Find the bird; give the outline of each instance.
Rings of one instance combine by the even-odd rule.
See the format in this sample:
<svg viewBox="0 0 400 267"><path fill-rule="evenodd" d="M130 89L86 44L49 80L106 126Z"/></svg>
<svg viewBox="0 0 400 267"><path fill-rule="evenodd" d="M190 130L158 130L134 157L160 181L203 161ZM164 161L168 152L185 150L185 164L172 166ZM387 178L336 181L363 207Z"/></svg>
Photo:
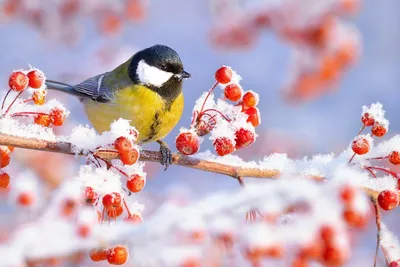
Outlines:
<svg viewBox="0 0 400 267"><path fill-rule="evenodd" d="M184 106L183 85L183 80L190 78L191 74L185 71L180 57L174 49L164 45L157 44L137 52L129 59L111 71L103 73L87 79L77 85L71 85L61 82L50 80L45 82L48 89L60 91L78 97L83 104L86 115L96 131L101 133L109 130L112 122L120 118L129 120L131 125L137 129L139 133L137 143L140 145L156 141L160 145L161 163L167 169L172 163L172 153L167 143L163 140L178 123L182 115Z"/></svg>

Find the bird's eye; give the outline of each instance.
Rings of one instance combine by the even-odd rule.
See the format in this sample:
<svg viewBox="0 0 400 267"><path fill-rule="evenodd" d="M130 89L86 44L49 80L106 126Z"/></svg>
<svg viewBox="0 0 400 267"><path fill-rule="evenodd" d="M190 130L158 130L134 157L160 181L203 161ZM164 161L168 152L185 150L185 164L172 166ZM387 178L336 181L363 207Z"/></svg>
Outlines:
<svg viewBox="0 0 400 267"><path fill-rule="evenodd" d="M167 71L167 69L168 69L166 65L162 65L161 68L163 71Z"/></svg>

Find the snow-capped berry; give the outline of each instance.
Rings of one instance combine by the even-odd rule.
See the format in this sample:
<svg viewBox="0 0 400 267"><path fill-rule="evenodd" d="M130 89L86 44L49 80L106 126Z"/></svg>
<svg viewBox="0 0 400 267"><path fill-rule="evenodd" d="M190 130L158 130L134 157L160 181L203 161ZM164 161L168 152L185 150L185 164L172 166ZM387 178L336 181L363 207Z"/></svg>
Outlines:
<svg viewBox="0 0 400 267"><path fill-rule="evenodd" d="M243 128L241 128L235 132L235 135L236 149L244 148L248 146L254 142L255 140L255 134L251 131L247 129Z"/></svg>
<svg viewBox="0 0 400 267"><path fill-rule="evenodd" d="M381 137L385 135L387 132L387 131L386 127L381 124L377 123L376 123L372 126L371 130L372 134L377 137Z"/></svg>
<svg viewBox="0 0 400 267"><path fill-rule="evenodd" d="M258 105L259 99L259 95L256 93L252 91L247 91L243 96L243 104L247 107L254 107Z"/></svg>
<svg viewBox="0 0 400 267"><path fill-rule="evenodd" d="M396 165L400 164L400 152L398 151L392 151L389 155L389 160L392 164Z"/></svg>
<svg viewBox="0 0 400 267"><path fill-rule="evenodd" d="M90 259L95 262L103 261L107 259L107 250L103 249L93 249L95 250L91 250L89 254Z"/></svg>
<svg viewBox="0 0 400 267"><path fill-rule="evenodd" d="M213 128L210 124L202 120L201 120L197 122L195 126L196 132L198 136L202 136L206 135L211 132L211 131Z"/></svg>
<svg viewBox="0 0 400 267"><path fill-rule="evenodd" d="M3 168L9 165L11 159L10 156L10 151L5 147L1 147L0 150L0 168Z"/></svg>
<svg viewBox="0 0 400 267"><path fill-rule="evenodd" d="M369 152L370 148L370 146L369 142L366 138L360 137L362 138L358 138L352 142L352 148L353 152L359 155L363 155Z"/></svg>
<svg viewBox="0 0 400 267"><path fill-rule="evenodd" d="M43 90L35 90L32 95L32 99L33 99L35 105L43 105L45 102L45 91Z"/></svg>
<svg viewBox="0 0 400 267"><path fill-rule="evenodd" d="M136 193L141 191L144 187L146 182L146 179L143 177L137 174L133 174L129 179L126 184L127 188L132 192Z"/></svg>
<svg viewBox="0 0 400 267"><path fill-rule="evenodd" d="M129 152L131 150L132 146L131 141L127 138L123 136L119 137L118 137L114 143L115 149L120 153Z"/></svg>
<svg viewBox="0 0 400 267"><path fill-rule="evenodd" d="M117 247L107 250L107 260L110 264L117 265L121 265L127 262L128 258L128 251L126 247L121 246L117 246Z"/></svg>
<svg viewBox="0 0 400 267"><path fill-rule="evenodd" d="M385 191L381 191L378 196L378 203L380 207L384 210L391 210L398 206L399 202L399 196L397 192L393 190L383 190Z"/></svg>
<svg viewBox="0 0 400 267"><path fill-rule="evenodd" d="M39 70L35 69L35 70L30 71L27 75L29 79L29 87L36 89L40 88L43 85L44 81L44 73Z"/></svg>
<svg viewBox="0 0 400 267"><path fill-rule="evenodd" d="M143 219L141 215L139 214L132 214L127 217L123 219L125 220L124 221L128 223L137 224L138 224L142 223Z"/></svg>
<svg viewBox="0 0 400 267"><path fill-rule="evenodd" d="M232 76L233 76L233 72L231 68L227 66L223 66L216 71L215 76L216 81L217 81L222 84L227 84L227 83L231 82Z"/></svg>
<svg viewBox="0 0 400 267"><path fill-rule="evenodd" d="M259 126L260 124L260 114L258 109L254 107L250 107L243 112L248 115L247 123L248 122L249 122L255 127Z"/></svg>
<svg viewBox="0 0 400 267"><path fill-rule="evenodd" d="M177 150L182 154L187 155L192 155L198 152L200 147L199 137L195 134L190 132L183 132L178 135L178 136L175 142Z"/></svg>
<svg viewBox="0 0 400 267"><path fill-rule="evenodd" d="M0 188L7 188L10 183L10 177L7 173L3 172L0 175Z"/></svg>
<svg viewBox="0 0 400 267"><path fill-rule="evenodd" d="M364 113L361 119L362 123L366 126L371 126L375 123L375 119L367 112L365 113Z"/></svg>
<svg viewBox="0 0 400 267"><path fill-rule="evenodd" d="M20 71L15 71L10 75L9 80L9 86L13 91L20 92L27 88L29 83L29 79L27 75Z"/></svg>
<svg viewBox="0 0 400 267"><path fill-rule="evenodd" d="M120 216L123 212L123 207L121 206L117 207L111 209L107 209L107 214L110 218L114 219Z"/></svg>
<svg viewBox="0 0 400 267"><path fill-rule="evenodd" d="M121 196L119 193L114 192L114 193L104 195L102 201L104 208L109 209L110 209L114 208L119 207L122 205L122 201Z"/></svg>
<svg viewBox="0 0 400 267"><path fill-rule="evenodd" d="M233 140L227 137L218 137L213 143L213 145L217 154L220 156L224 156L229 154L235 151L235 148Z"/></svg>
<svg viewBox="0 0 400 267"><path fill-rule="evenodd" d="M65 112L61 109L57 108L53 108L50 112L49 115L51 122L54 126L59 126L63 125L63 124L65 120L66 116Z"/></svg>
<svg viewBox="0 0 400 267"><path fill-rule="evenodd" d="M131 165L135 164L138 160L140 156L140 155L139 151L135 148L133 147L131 150L120 153L119 154L120 159L122 163L127 165Z"/></svg>
<svg viewBox="0 0 400 267"><path fill-rule="evenodd" d="M90 204L94 204L96 201L98 197L98 195L94 190L93 188L88 186L88 187L85 188L85 199L86 203Z"/></svg>
<svg viewBox="0 0 400 267"><path fill-rule="evenodd" d="M242 89L239 85L235 84L232 83L232 84L227 85L224 90L224 96L229 100L233 102L239 101L242 97Z"/></svg>
<svg viewBox="0 0 400 267"><path fill-rule="evenodd" d="M50 116L48 115L42 114L38 114L40 115L37 115L34 119L35 124L41 125L46 127L50 126L51 122Z"/></svg>

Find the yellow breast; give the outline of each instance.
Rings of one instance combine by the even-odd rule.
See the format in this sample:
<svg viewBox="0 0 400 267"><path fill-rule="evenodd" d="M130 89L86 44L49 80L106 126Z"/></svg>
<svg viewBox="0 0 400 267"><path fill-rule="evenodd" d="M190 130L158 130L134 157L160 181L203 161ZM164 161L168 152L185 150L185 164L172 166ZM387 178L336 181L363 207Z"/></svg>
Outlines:
<svg viewBox="0 0 400 267"><path fill-rule="evenodd" d="M135 127L139 132L139 143L145 143L155 141L163 138L173 129L180 119L184 108L184 99L182 93L169 105L156 93L143 86L134 85L117 91L113 102L107 103L100 103L90 100L85 102L85 110L90 121L99 133L110 130L110 125L115 119L123 118L131 121L131 125Z"/></svg>

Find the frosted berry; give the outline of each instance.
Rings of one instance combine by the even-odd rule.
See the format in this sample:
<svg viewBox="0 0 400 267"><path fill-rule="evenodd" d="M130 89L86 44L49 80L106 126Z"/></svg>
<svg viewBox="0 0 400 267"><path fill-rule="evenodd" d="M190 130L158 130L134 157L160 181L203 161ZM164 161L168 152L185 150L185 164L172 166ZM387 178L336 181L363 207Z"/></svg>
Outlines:
<svg viewBox="0 0 400 267"><path fill-rule="evenodd" d="M29 79L27 75L20 71L16 71L12 73L9 78L9 86L13 91L20 92L27 88L27 87L29 83Z"/></svg>
<svg viewBox="0 0 400 267"><path fill-rule="evenodd" d="M125 222L134 224L138 224L142 223L143 219L141 215L139 214L132 214L130 215L124 219Z"/></svg>
<svg viewBox="0 0 400 267"><path fill-rule="evenodd" d="M146 179L143 177L137 174L135 174L131 176L129 180L128 180L126 185L128 189L132 192L136 193L141 191L144 187L146 182Z"/></svg>
<svg viewBox="0 0 400 267"><path fill-rule="evenodd" d="M400 164L400 152L398 151L392 151L389 155L389 160L392 164L396 165Z"/></svg>
<svg viewBox="0 0 400 267"><path fill-rule="evenodd" d="M242 97L242 90L240 86L236 84L230 84L226 86L224 90L224 97L233 102L239 101Z"/></svg>
<svg viewBox="0 0 400 267"><path fill-rule="evenodd" d="M375 122L374 118L368 113L364 113L361 119L362 123L366 126L372 126Z"/></svg>
<svg viewBox="0 0 400 267"><path fill-rule="evenodd" d="M140 156L140 155L139 151L135 148L132 148L131 150L124 152L120 153L119 156L122 163L127 165L131 165L135 164L138 160Z"/></svg>
<svg viewBox="0 0 400 267"><path fill-rule="evenodd" d="M46 127L50 126L51 122L51 120L49 116L49 115L40 114L38 115L34 118L35 125L36 124L41 125Z"/></svg>
<svg viewBox="0 0 400 267"><path fill-rule="evenodd" d="M110 264L117 265L121 265L127 262L128 258L128 251L126 247L121 246L117 246L117 247L107 250L107 260Z"/></svg>
<svg viewBox="0 0 400 267"><path fill-rule="evenodd" d="M195 126L196 132L198 136L202 136L207 135L211 131L213 127L208 123L202 120L201 120L197 122Z"/></svg>
<svg viewBox="0 0 400 267"><path fill-rule="evenodd" d="M9 149L5 147L1 147L3 148L0 148L0 168L3 168L9 165L11 159L10 157L10 153L11 153Z"/></svg>
<svg viewBox="0 0 400 267"><path fill-rule="evenodd" d="M231 82L232 76L233 76L233 72L231 68L226 66L223 66L216 71L215 76L216 81L217 81L222 84L226 84L230 82Z"/></svg>
<svg viewBox="0 0 400 267"><path fill-rule="evenodd" d="M386 211L394 209L399 203L399 196L397 192L393 190L383 190L378 196L378 203L381 208Z"/></svg>
<svg viewBox="0 0 400 267"><path fill-rule="evenodd" d="M385 135L387 132L387 131L386 127L378 123L375 123L371 129L372 134L377 137L381 137Z"/></svg>
<svg viewBox="0 0 400 267"><path fill-rule="evenodd" d="M131 150L132 146L131 141L126 138L127 137L122 136L117 138L114 144L116 150L120 153L129 152Z"/></svg>
<svg viewBox="0 0 400 267"><path fill-rule="evenodd" d="M247 123L248 122L249 122L255 127L259 126L261 121L260 120L260 114L258 109L254 107L250 107L243 112L248 115Z"/></svg>
<svg viewBox="0 0 400 267"><path fill-rule="evenodd" d="M94 204L96 201L98 197L97 193L96 193L92 187L86 187L85 190L85 199L86 203L90 204Z"/></svg>
<svg viewBox="0 0 400 267"><path fill-rule="evenodd" d="M119 207L122 205L122 201L121 196L119 193L114 192L114 193L104 195L103 200L102 198L102 202L103 204L105 209L112 209L118 207Z"/></svg>
<svg viewBox="0 0 400 267"><path fill-rule="evenodd" d="M7 173L3 172L0 175L0 188L7 188L10 183L10 177Z"/></svg>
<svg viewBox="0 0 400 267"><path fill-rule="evenodd" d="M190 132L184 132L179 134L175 142L177 150L182 154L187 155L192 155L198 152L200 147L199 137L195 134Z"/></svg>
<svg viewBox="0 0 400 267"><path fill-rule="evenodd" d="M235 151L235 148L233 140L227 137L218 137L213 143L213 145L217 154L220 156L224 156L229 154Z"/></svg>
<svg viewBox="0 0 400 267"><path fill-rule="evenodd" d="M63 125L63 124L65 120L66 116L65 112L61 109L57 108L53 108L49 114L49 115L51 122L54 126L59 126Z"/></svg>
<svg viewBox="0 0 400 267"><path fill-rule="evenodd" d="M45 91L41 90L35 90L32 95L32 99L33 99L35 105L43 105L45 102Z"/></svg>
<svg viewBox="0 0 400 267"><path fill-rule="evenodd" d="M122 206L120 206L115 208L109 209L107 210L107 214L110 218L114 219L118 217L123 213L123 209Z"/></svg>
<svg viewBox="0 0 400 267"><path fill-rule="evenodd" d="M38 89L43 85L44 81L44 75L42 71L35 69L37 70L34 70L30 71L27 75L29 79L29 87L36 89Z"/></svg>
<svg viewBox="0 0 400 267"><path fill-rule="evenodd" d="M247 107L254 107L258 105L259 99L259 95L256 93L252 91L249 91L245 93L243 97L243 104Z"/></svg>
<svg viewBox="0 0 400 267"><path fill-rule="evenodd" d="M370 148L370 146L369 141L365 138L358 138L352 142L352 148L353 152L359 155L363 155L369 152Z"/></svg>
<svg viewBox="0 0 400 267"><path fill-rule="evenodd" d="M101 249L95 249L91 251L90 250L89 256L92 261L96 262L103 261L107 259L107 250Z"/></svg>
<svg viewBox="0 0 400 267"><path fill-rule="evenodd" d="M236 149L244 148L248 146L254 142L255 140L255 134L251 131L247 129L241 128L235 132L235 135Z"/></svg>

